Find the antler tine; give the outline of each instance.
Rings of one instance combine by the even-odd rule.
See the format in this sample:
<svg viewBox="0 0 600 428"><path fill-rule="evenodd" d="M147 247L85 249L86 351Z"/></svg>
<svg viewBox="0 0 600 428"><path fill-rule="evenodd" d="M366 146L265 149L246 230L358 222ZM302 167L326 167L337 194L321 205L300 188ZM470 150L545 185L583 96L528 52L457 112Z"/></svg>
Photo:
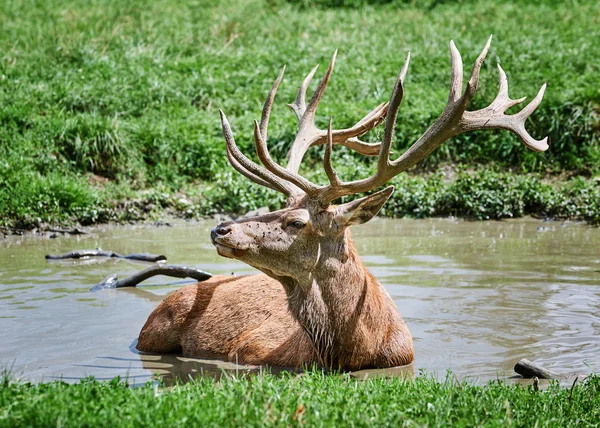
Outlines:
<svg viewBox="0 0 600 428"><path fill-rule="evenodd" d="M287 104L295 113L299 121L301 120L304 113L306 109L306 105L305 101L307 89L319 66L320 65L316 65L306 77L303 81L298 90L294 103Z"/></svg>
<svg viewBox="0 0 600 428"><path fill-rule="evenodd" d="M453 103L459 100L462 94L463 65L462 60L460 53L456 47L454 41L452 40L450 41L451 63L452 70L451 75L451 87L449 96L448 103Z"/></svg>
<svg viewBox="0 0 600 428"><path fill-rule="evenodd" d="M377 106L366 115L358 122L357 122L356 126L361 125L368 122L374 118L375 117L381 118L381 113L384 109L386 114L388 109L389 102L385 102L383 103L382 103Z"/></svg>
<svg viewBox="0 0 600 428"><path fill-rule="evenodd" d="M380 150L381 142L373 143L368 143L363 141L356 137L352 137L343 142L337 143L349 148L365 156L378 156Z"/></svg>
<svg viewBox="0 0 600 428"><path fill-rule="evenodd" d="M541 102L543 98L547 85L548 84L544 83L533 100L519 112L514 115L523 119L523 121L529 117L537 108Z"/></svg>
<svg viewBox="0 0 600 428"><path fill-rule="evenodd" d="M286 67L285 65L284 65L279 75L273 84L271 89L268 94L267 98L264 104L261 117L260 128L261 133L266 141L267 139L268 123L272 105L279 85L282 80Z"/></svg>
<svg viewBox="0 0 600 428"><path fill-rule="evenodd" d="M410 48L407 52L407 57L406 55L405 61L401 70L400 76L399 76L403 83L405 79L407 74L410 61Z"/></svg>
<svg viewBox="0 0 600 428"><path fill-rule="evenodd" d="M514 131L519 136L524 144L534 151L544 151L548 149L548 137L546 137L541 140L536 140L526 131L524 126L526 120L537 108L541 102L547 86L545 82L536 96L525 108L515 115L519 120L519 127Z"/></svg>
<svg viewBox="0 0 600 428"><path fill-rule="evenodd" d="M473 66L470 78L466 89L464 94L462 98L462 102L465 109L472 99L477 89L479 81L480 70L489 50L493 36L491 34L488 39L484 48L476 60Z"/></svg>
<svg viewBox="0 0 600 428"><path fill-rule="evenodd" d="M384 134L381 144L378 162L378 171L383 171L389 165L389 156L393 138L398 112L404 93L403 82L406 76L410 59L410 51L408 51L406 58L391 95L388 112L385 125Z"/></svg>
<svg viewBox="0 0 600 428"><path fill-rule="evenodd" d="M341 184L341 183L332 165L331 158L333 143L332 121L332 117L330 117L328 128L327 137L327 143L325 148L324 159L324 168L327 176L330 182L331 187L335 188Z"/></svg>
<svg viewBox="0 0 600 428"><path fill-rule="evenodd" d="M346 139L356 137L366 133L377 126L384 120L388 113L389 103L382 103L370 112L362 119L350 128L338 130L333 130L334 144L342 144ZM323 135L318 138L312 145L326 144L326 131L323 131Z"/></svg>
<svg viewBox="0 0 600 428"><path fill-rule="evenodd" d="M337 54L337 48L334 52L327 70L314 93L307 107L306 108L301 120L301 125L310 120L310 121L314 123L314 118L316 110L328 83L334 67Z"/></svg>
<svg viewBox="0 0 600 428"><path fill-rule="evenodd" d="M232 167L245 176L256 183L270 188L279 191L287 196L292 194L292 188L285 183L278 177L262 167L254 163L243 154L236 145L230 125L223 111L219 109L222 123L222 128L226 144L228 159L230 160ZM235 162L231 162L232 158Z"/></svg>
<svg viewBox="0 0 600 428"><path fill-rule="evenodd" d="M283 189L276 186L262 179L251 173L242 166L232 155L228 148L226 148L227 157L232 167L237 171L247 178L256 183L260 185L271 189L277 191L281 192L287 195L287 194Z"/></svg>
<svg viewBox="0 0 600 428"><path fill-rule="evenodd" d="M503 112L509 108L515 105L522 103L526 98L526 96L516 100L510 100L508 92L508 82L506 74L500 65L501 64L497 64L499 75L499 89L498 94L495 99L490 105L489 108L495 110L502 108L504 108Z"/></svg>
<svg viewBox="0 0 600 428"><path fill-rule="evenodd" d="M278 177L291 183L299 188L307 194L313 194L319 190L319 187L303 177L282 167L272 160L268 151L266 143L261 134L259 123L255 120L254 140L257 154L262 164L272 173Z"/></svg>
<svg viewBox="0 0 600 428"><path fill-rule="evenodd" d="M339 130L332 130L333 140L333 144L343 145L365 156L378 156L379 154L381 143L368 143L359 139L358 136L363 135L378 126L386 117L388 110L388 102L379 105L358 122L353 127ZM317 130L316 136L314 136L310 146L314 146L327 144L327 131Z"/></svg>

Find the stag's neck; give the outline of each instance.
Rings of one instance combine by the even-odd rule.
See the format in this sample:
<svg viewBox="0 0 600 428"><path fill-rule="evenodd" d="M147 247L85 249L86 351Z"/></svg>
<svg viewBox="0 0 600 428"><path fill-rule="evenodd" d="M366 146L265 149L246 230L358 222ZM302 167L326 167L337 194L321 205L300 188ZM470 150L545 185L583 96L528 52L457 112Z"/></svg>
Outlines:
<svg viewBox="0 0 600 428"><path fill-rule="evenodd" d="M324 366L335 368L341 366L354 368L397 365L406 363L393 348L397 347L402 335L408 332L393 302L387 293L364 266L352 242L348 236L343 244L338 243L324 244L332 246L321 248L321 255L310 277L295 279L294 286L283 284L288 294L290 310L309 336Z"/></svg>

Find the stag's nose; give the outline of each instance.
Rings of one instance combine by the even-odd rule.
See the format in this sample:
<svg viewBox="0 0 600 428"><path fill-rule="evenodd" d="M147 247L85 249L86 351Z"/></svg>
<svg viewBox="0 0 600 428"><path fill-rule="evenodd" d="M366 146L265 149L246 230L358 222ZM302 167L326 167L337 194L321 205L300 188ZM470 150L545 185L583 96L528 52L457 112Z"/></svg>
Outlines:
<svg viewBox="0 0 600 428"><path fill-rule="evenodd" d="M211 239L213 242L219 237L225 236L226 235L231 232L231 228L230 225L224 223L216 227L211 230Z"/></svg>

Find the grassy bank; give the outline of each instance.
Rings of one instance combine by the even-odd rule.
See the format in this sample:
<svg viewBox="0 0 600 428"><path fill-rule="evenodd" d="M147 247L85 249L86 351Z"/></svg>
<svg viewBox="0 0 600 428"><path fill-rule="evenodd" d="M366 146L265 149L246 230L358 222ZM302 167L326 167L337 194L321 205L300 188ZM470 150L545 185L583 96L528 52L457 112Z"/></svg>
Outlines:
<svg viewBox="0 0 600 428"><path fill-rule="evenodd" d="M163 185L143 190L133 190L126 185L109 184L103 190L89 189L75 181L66 181L59 178L17 183L17 189L29 186L34 188L21 190L5 202L9 215L0 222L7 226L21 229L40 228L58 221L64 224L78 223L84 225L106 222L147 222L173 216L188 219L198 219L217 214L241 214L263 207L278 209L284 200L281 195L251 183L233 171L217 173L216 182L199 184L186 184L176 191ZM481 220L515 218L527 215L545 219L585 221L594 225L600 224L600 181L578 177L569 179L548 181L538 174L520 174L490 170L450 170L440 169L432 173L419 175L402 175L391 181L396 190L381 212L382 216L395 217L424 218L438 216L455 216ZM320 174L312 174L313 178L325 180ZM358 172L348 172L348 176L356 176Z"/></svg>
<svg viewBox="0 0 600 428"><path fill-rule="evenodd" d="M491 32L495 39L482 72L481 89L472 106L481 108L492 100L497 89L496 62L501 62L509 77L512 98L534 96L542 82L549 82L546 98L526 126L535 137L550 136L551 148L546 154L531 153L509 132L480 132L459 136L434 152L419 169L427 176L441 165L451 164L470 169L489 169L556 176L596 177L600 170L600 88L600 45L590 41L600 39L600 5L596 2L495 2L491 0L448 2L374 2L321 1L321 7L303 7L303 2L227 0L219 3L181 0L112 2L108 0L19 0L0 4L0 42L3 47L0 63L0 223L30 228L40 222L63 222L74 219L85 223L137 217L136 209L145 214L183 193L202 201L190 210L199 214L231 205L265 205L266 192L250 187L252 194L240 194L237 179L230 179L218 117L219 107L228 113L241 148L251 154L251 121L259 117L263 100L282 63L289 65L270 122L270 147L275 158L282 160L296 130L294 115L284 104L293 100L298 84L315 63L326 63L335 48L340 49L334 76L319 110L321 120L332 114L337 128L351 125L374 106L387 99L408 48L412 51L412 61L397 129L396 154L409 146L437 116L446 102L449 78L448 40L455 39L468 69ZM445 202L419 209L394 208L390 214L419 216L452 213L494 218L497 210L472 212L457 202ZM340 147L334 150L338 165L357 165L347 169L345 177L372 166L373 159L362 159ZM310 151L306 170L320 169L321 150ZM135 199L155 198L150 209L137 207ZM570 188L580 185L554 187L570 201ZM598 195L596 180L581 186ZM528 213L527 202L511 214ZM374 142L381 134L378 130L366 138ZM434 187L416 179L414 187ZM218 186L237 192L223 195ZM560 217L569 211L552 208Z"/></svg>
<svg viewBox="0 0 600 428"><path fill-rule="evenodd" d="M182 425L205 426L383 426L532 426L595 426L600 418L600 377L593 377L571 389L562 389L555 385L544 391L535 391L531 388L494 383L484 386L475 386L450 380L443 383L424 377L409 382L393 378L375 379L362 382L349 378L326 375L316 372L299 377L263 375L243 378L225 377L218 382L208 378L200 378L190 383L165 389L148 385L138 388L129 388L126 383L116 380L109 382L86 381L72 385L57 382L33 385L5 380L0 391L0 426L96 426L100 425L137 426L177 426Z"/></svg>

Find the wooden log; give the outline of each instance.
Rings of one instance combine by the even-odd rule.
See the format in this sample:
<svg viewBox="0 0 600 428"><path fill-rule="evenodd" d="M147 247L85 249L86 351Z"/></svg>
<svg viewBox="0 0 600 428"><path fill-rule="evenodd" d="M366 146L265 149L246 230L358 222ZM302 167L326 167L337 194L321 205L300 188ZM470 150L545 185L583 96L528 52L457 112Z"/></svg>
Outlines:
<svg viewBox="0 0 600 428"><path fill-rule="evenodd" d="M159 275L181 278L192 278L200 282L209 279L213 275L204 271L194 268L170 265L154 265L131 276L119 281L116 274L109 275L102 281L94 286L90 291L97 291L105 289L121 288L126 287L134 287L141 282L151 277Z"/></svg>
<svg viewBox="0 0 600 428"><path fill-rule="evenodd" d="M514 368L515 372L521 375L525 378L532 378L536 377L540 379L558 379L564 376L562 375L548 370L543 367L532 362L526 359L522 359L517 362Z"/></svg>
<svg viewBox="0 0 600 428"><path fill-rule="evenodd" d="M87 234L89 233L85 231L78 228L67 229L61 228L45 228L47 229L42 229L42 231L47 232L59 233L73 235L82 235Z"/></svg>
<svg viewBox="0 0 600 428"><path fill-rule="evenodd" d="M24 229L14 227L0 226L0 230L8 231L14 234L21 235L28 233L39 234L46 232L66 234L73 235L85 235L89 233L85 230L77 228L77 227L69 229L48 227L42 226L38 228Z"/></svg>
<svg viewBox="0 0 600 428"><path fill-rule="evenodd" d="M166 261L166 256L162 255L157 255L146 253L138 253L123 255L110 251L105 251L101 249L94 250L79 250L73 251L59 255L47 255L44 257L48 260L76 259L92 257L107 257L128 259L151 262Z"/></svg>

